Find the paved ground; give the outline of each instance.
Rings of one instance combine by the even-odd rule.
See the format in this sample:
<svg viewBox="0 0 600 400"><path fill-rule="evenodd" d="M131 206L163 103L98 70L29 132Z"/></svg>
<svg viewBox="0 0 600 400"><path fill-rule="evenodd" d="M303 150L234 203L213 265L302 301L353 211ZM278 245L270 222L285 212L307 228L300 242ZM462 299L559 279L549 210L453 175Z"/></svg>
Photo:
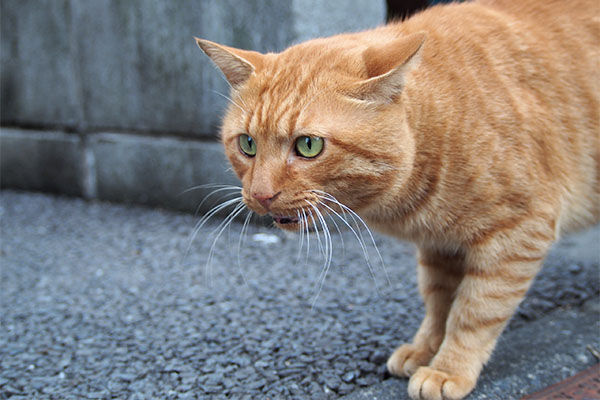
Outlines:
<svg viewBox="0 0 600 400"><path fill-rule="evenodd" d="M381 236L375 236L391 281L389 285L371 245L367 248L374 262L371 275L352 231L333 235L335 260L319 293L319 277L323 263L313 237L308 258L305 245L298 258L299 239L262 226L250 226L242 244L238 240L242 225L236 222L216 242L211 265L206 265L219 219L201 230L185 256L189 237L198 217L157 210L33 194L4 191L0 193L0 399L95 399L258 398L331 399L349 395L348 399L404 398L406 382L383 375L385 360L395 346L413 336L423 312L416 290L413 247ZM588 233L563 240L552 252L528 296L511 323L471 399L518 398L583 369L597 361L586 347L600 349L599 264L598 248L600 231L598 226Z"/></svg>

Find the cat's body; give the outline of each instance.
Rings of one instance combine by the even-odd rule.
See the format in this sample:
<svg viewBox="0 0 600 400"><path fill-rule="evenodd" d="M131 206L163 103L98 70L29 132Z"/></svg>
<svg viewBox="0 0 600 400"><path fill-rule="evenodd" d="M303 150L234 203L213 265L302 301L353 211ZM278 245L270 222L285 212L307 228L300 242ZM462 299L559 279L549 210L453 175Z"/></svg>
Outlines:
<svg viewBox="0 0 600 400"><path fill-rule="evenodd" d="M428 35L421 62L411 77L414 84L407 83L402 105L407 111L408 124L415 133L418 174L384 206L382 229L411 240L444 241L453 238L449 244L461 246L480 239L481 234L490 234L499 226L536 208L545 208L556 216L556 233L574 230L597 220L600 212L597 160L600 152L599 130L600 60L600 11L593 20L591 3L555 2L556 11L547 16L542 11L551 7L545 2L516 2L513 15L472 4L437 8L416 16L401 25L382 28L409 33L426 31ZM390 224L387 210L399 216L400 224ZM507 206L506 210L497 209L501 202ZM394 208L393 201L402 205Z"/></svg>
<svg viewBox="0 0 600 400"><path fill-rule="evenodd" d="M244 184L243 197L248 206L260 214L271 213L280 227L293 230L316 208L326 213L338 208L336 200L358 213L370 226L389 234L416 242L419 248L419 286L426 305L426 316L412 343L398 347L387 363L391 373L410 377L409 395L421 399L462 398L471 391L502 330L526 292L552 242L563 232L591 225L600 217L600 13L593 1L560 1L514 0L456 4L434 7L404 22L364 32L314 40L275 54L264 55L230 48L199 40L199 44L223 72L232 85L232 101L222 128L222 138L233 167Z"/></svg>

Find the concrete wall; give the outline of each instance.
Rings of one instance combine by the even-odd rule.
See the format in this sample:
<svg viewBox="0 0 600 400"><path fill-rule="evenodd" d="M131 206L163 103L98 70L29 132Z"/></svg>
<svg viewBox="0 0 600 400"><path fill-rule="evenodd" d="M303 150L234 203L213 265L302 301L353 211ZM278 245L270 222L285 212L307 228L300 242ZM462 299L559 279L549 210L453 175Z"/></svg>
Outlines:
<svg viewBox="0 0 600 400"><path fill-rule="evenodd" d="M193 35L237 47L262 51L279 51L293 43L315 37L369 28L383 23L385 18L385 0L343 0L331 1L309 0L201 0L1 0L0 8L0 122L3 127L0 136L0 181L3 187L51 191L97 198L190 209L190 205L166 194L210 181L236 182L225 171L227 166L220 148L212 145L226 101L214 92L227 93L229 87L195 44ZM37 132L24 132L6 127L33 129ZM121 175L106 171L110 167L120 169ZM181 181L175 171L187 177Z"/></svg>
<svg viewBox="0 0 600 400"><path fill-rule="evenodd" d="M266 51L279 51L296 41L343 31L367 28L383 22L384 5L377 1L263 0L248 1L230 0L197 1L181 0L3 0L0 4L1 26L1 120L2 124L65 127L82 130L131 130L175 133L194 136L214 135L225 100L214 92L228 93L228 87L194 43L194 35L237 47Z"/></svg>

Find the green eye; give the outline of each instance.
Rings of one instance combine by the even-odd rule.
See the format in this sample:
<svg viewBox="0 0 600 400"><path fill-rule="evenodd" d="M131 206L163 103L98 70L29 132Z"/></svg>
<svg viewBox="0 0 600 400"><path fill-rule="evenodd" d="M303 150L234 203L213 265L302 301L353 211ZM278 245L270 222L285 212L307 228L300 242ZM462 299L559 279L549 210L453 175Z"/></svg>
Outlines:
<svg viewBox="0 0 600 400"><path fill-rule="evenodd" d="M253 138L247 134L243 134L239 136L239 146L241 151L246 155L250 157L252 157L256 155L256 144Z"/></svg>
<svg viewBox="0 0 600 400"><path fill-rule="evenodd" d="M318 137L301 136L296 140L296 144L295 149L297 155L307 158L313 158L317 156L321 153L323 149L324 141L322 138Z"/></svg>

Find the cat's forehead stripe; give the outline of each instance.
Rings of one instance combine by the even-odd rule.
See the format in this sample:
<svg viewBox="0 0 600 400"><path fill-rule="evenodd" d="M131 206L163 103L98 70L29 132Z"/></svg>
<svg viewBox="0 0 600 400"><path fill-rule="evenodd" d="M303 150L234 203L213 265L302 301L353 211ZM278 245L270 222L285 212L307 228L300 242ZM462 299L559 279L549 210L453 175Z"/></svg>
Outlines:
<svg viewBox="0 0 600 400"><path fill-rule="evenodd" d="M260 93L258 97L257 104L257 106L254 113L255 114L257 118L255 126L256 125L260 127L263 123L263 112L265 108L265 104L266 102L264 98L267 92L267 88L263 88Z"/></svg>
<svg viewBox="0 0 600 400"><path fill-rule="evenodd" d="M284 134L279 128L284 126L286 130L285 134L289 135L294 131L303 106L309 100L307 96L315 75L322 66L318 63L302 63L280 68L275 68L268 72L268 76L257 98L256 103L246 124L246 129L251 132L257 132L266 131L273 134L278 132Z"/></svg>
<svg viewBox="0 0 600 400"><path fill-rule="evenodd" d="M254 113L251 111L247 110L245 114L244 131L244 132L249 133L250 133L250 124Z"/></svg>

